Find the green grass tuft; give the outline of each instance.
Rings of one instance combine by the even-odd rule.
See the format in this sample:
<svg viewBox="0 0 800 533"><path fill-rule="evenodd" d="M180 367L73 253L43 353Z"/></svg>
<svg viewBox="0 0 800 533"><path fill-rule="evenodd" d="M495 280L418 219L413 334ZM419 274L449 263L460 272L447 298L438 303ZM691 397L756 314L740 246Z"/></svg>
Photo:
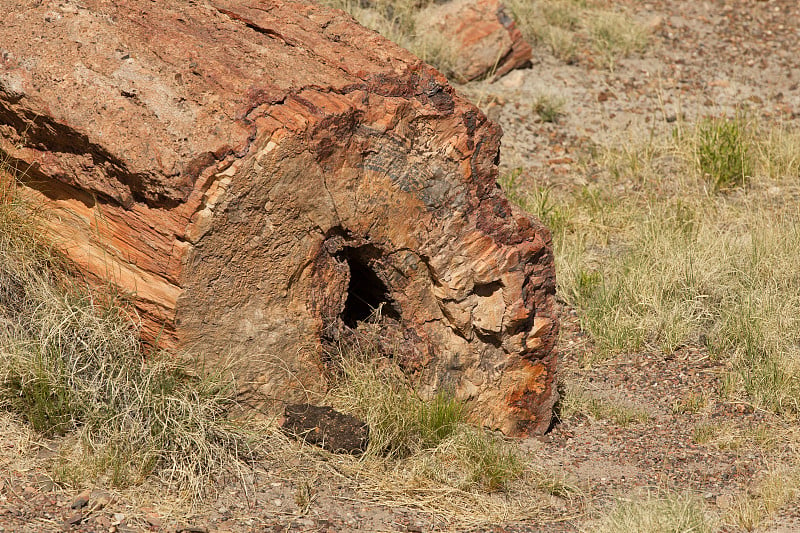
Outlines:
<svg viewBox="0 0 800 533"><path fill-rule="evenodd" d="M744 117L738 116L733 119L714 119L708 118L701 121L698 126L696 148L697 164L700 172L710 180L715 190L724 190L745 185L754 172L754 159L752 154L750 136L747 123Z"/></svg>
<svg viewBox="0 0 800 533"><path fill-rule="evenodd" d="M702 392L699 393L691 392L680 399L675 401L671 406L671 410L673 414L696 414L703 410L708 404L708 398L706 393Z"/></svg>
<svg viewBox="0 0 800 533"><path fill-rule="evenodd" d="M560 118L564 115L564 109L566 102L563 98L545 94L543 94L536 97L532 105L533 110L543 122L553 123L557 123Z"/></svg>
<svg viewBox="0 0 800 533"><path fill-rule="evenodd" d="M332 363L340 370L329 400L341 410L355 414L370 425L370 441L366 456L373 460L389 460L396 466L400 464L414 465L422 477L463 489L476 488L490 492L501 490L520 477L524 470L524 462L518 449L498 436L469 425L465 405L447 392L441 391L428 400L421 398L409 381L391 361L379 353L374 335L379 334L375 324L363 323L350 342L340 344L331 354Z"/></svg>
<svg viewBox="0 0 800 533"><path fill-rule="evenodd" d="M469 480L490 492L502 490L512 480L519 478L524 469L524 464L517 449L499 438L493 438L478 430L464 431L459 435L464 455L464 462L470 465Z"/></svg>
<svg viewBox="0 0 800 533"><path fill-rule="evenodd" d="M421 402L416 413L416 424L422 447L431 448L436 446L452 435L459 429L459 425L465 423L465 409L463 404L447 393L440 392L431 400Z"/></svg>

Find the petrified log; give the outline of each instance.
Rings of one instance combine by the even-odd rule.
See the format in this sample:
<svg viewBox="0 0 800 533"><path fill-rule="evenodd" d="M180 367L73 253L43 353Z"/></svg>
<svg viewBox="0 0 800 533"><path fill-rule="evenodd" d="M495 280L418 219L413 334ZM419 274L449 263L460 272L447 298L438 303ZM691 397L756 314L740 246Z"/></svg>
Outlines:
<svg viewBox="0 0 800 533"><path fill-rule="evenodd" d="M50 206L47 235L84 271L97 279L109 280L132 295L141 314L144 335L166 347L214 357L234 357L243 361L242 382L261 394L289 402L306 400L308 391L324 391L323 345L379 308L404 348L397 361L418 384L423 395L447 388L469 403L476 420L514 435L545 430L555 398L555 353L554 276L549 233L540 223L510 208L496 182L500 129L454 91L436 71L338 11L284 0L131 1L5 0L0 9L0 148L23 175L27 193Z"/></svg>

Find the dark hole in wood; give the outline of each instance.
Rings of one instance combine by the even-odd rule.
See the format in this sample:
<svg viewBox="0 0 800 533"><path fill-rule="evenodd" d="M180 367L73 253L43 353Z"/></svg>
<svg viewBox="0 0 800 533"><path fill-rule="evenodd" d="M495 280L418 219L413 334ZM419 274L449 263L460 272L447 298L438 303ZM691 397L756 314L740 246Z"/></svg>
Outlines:
<svg viewBox="0 0 800 533"><path fill-rule="evenodd" d="M388 286L380 279L371 265L381 253L375 246L368 245L354 248L349 247L345 248L337 255L346 261L350 270L350 278L347 297L341 317L344 324L351 328L356 328L358 323L367 320L379 308L383 316L395 319L400 318L395 305L389 294Z"/></svg>
<svg viewBox="0 0 800 533"><path fill-rule="evenodd" d="M498 290L502 287L502 283L498 281L484 284L475 284L473 291L476 295L483 297L488 297Z"/></svg>

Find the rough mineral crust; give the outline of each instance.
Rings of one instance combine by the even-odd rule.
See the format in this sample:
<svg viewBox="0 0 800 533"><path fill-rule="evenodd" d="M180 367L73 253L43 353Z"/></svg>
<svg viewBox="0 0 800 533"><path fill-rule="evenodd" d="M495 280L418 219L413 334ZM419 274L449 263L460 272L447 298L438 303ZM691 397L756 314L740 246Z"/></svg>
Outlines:
<svg viewBox="0 0 800 533"><path fill-rule="evenodd" d="M0 147L23 177L26 192L49 206L48 237L94 279L111 281L135 298L146 337L168 348L241 361L241 384L268 399L305 402L309 393L326 389L322 346L380 309L390 336L403 344L396 361L427 396L448 389L468 403L476 420L512 435L545 431L555 398L555 352L554 275L549 232L539 223L511 207L496 184L500 129L456 93L439 73L340 12L286 0L209 1L5 0L0 6Z"/></svg>

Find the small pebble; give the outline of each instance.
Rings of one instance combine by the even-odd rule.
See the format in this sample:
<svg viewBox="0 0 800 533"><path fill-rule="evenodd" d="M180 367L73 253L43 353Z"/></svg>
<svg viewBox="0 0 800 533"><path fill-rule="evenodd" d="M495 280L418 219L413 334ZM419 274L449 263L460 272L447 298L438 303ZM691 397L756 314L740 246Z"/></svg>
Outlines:
<svg viewBox="0 0 800 533"><path fill-rule="evenodd" d="M86 489L77 495L73 501L70 506L73 509L80 509L86 506L88 503L92 493L91 489Z"/></svg>
<svg viewBox="0 0 800 533"><path fill-rule="evenodd" d="M144 518L147 523L152 527L157 529L161 528L163 523L160 517L154 514L147 514Z"/></svg>
<svg viewBox="0 0 800 533"><path fill-rule="evenodd" d="M194 525L192 526L185 526L177 530L177 533L208 533L208 529L204 526Z"/></svg>
<svg viewBox="0 0 800 533"><path fill-rule="evenodd" d="M68 517L65 521L66 526L67 525L74 525L78 524L83 520L83 516L81 512L76 512Z"/></svg>

